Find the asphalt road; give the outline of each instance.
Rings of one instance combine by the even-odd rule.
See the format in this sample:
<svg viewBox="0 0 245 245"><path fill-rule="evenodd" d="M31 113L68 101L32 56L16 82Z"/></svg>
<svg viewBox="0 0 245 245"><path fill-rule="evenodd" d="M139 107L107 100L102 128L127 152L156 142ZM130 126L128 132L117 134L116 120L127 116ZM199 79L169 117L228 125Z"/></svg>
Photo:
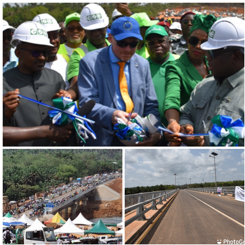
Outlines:
<svg viewBox="0 0 245 245"><path fill-rule="evenodd" d="M181 190L175 199L164 217L161 217L141 243L148 244L216 244L220 242L223 244L229 240L244 240L244 203L235 200L231 198L185 190Z"/></svg>

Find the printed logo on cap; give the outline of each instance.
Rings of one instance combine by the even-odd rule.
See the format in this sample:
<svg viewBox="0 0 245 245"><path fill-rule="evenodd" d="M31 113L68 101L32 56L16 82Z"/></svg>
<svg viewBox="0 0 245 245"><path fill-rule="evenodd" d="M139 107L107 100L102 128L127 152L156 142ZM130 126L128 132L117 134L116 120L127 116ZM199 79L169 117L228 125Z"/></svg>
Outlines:
<svg viewBox="0 0 245 245"><path fill-rule="evenodd" d="M102 14L101 13L97 13L97 14L88 15L87 17L87 21L92 21L98 19L102 19Z"/></svg>
<svg viewBox="0 0 245 245"><path fill-rule="evenodd" d="M161 31L163 30L159 27L160 28L155 27L153 28L150 30L149 30L147 34L148 34L154 31Z"/></svg>
<svg viewBox="0 0 245 245"><path fill-rule="evenodd" d="M48 37L47 34L48 33L44 30L39 28L35 29L31 28L30 31L30 35L42 35L46 37Z"/></svg>
<svg viewBox="0 0 245 245"><path fill-rule="evenodd" d="M210 38L214 38L215 32L214 30L210 30L209 32L209 36Z"/></svg>
<svg viewBox="0 0 245 245"><path fill-rule="evenodd" d="M37 22L41 24L54 24L52 19L50 19L44 18L46 19L42 19L38 21Z"/></svg>
<svg viewBox="0 0 245 245"><path fill-rule="evenodd" d="M130 22L125 22L123 26L123 28L127 30L131 30L133 27L132 23Z"/></svg>

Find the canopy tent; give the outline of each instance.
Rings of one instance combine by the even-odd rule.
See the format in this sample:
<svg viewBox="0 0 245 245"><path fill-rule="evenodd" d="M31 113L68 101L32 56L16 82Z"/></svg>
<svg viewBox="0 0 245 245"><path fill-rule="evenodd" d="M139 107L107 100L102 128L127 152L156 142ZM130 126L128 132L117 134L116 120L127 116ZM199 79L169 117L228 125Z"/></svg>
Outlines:
<svg viewBox="0 0 245 245"><path fill-rule="evenodd" d="M42 230L43 227L47 227L44 225L36 218L36 219L30 227L25 230L27 231L31 231Z"/></svg>
<svg viewBox="0 0 245 245"><path fill-rule="evenodd" d="M70 219L70 217L65 224L61 227L55 230L54 231L55 234L73 233L78 234L84 235L84 230L78 228Z"/></svg>
<svg viewBox="0 0 245 245"><path fill-rule="evenodd" d="M77 224L84 225L88 225L89 226L93 224L93 222L89 221L85 218L84 217L80 212L79 214L72 222L72 223Z"/></svg>
<svg viewBox="0 0 245 245"><path fill-rule="evenodd" d="M62 218L58 212L52 217L52 218L44 222L45 225L51 223L61 224L62 225L66 223L66 221Z"/></svg>
<svg viewBox="0 0 245 245"><path fill-rule="evenodd" d="M7 226L11 226L12 224L12 226L25 225L25 222L21 222L17 220L8 212L3 218L2 221L3 219L3 225Z"/></svg>
<svg viewBox="0 0 245 245"><path fill-rule="evenodd" d="M115 235L115 231L110 231L104 224L101 220L101 218L94 226L92 229L88 230L85 231L85 234L106 234Z"/></svg>
<svg viewBox="0 0 245 245"><path fill-rule="evenodd" d="M23 222L27 224L27 226L30 226L35 222L33 221L27 217L25 213L24 213L20 219L17 221Z"/></svg>
<svg viewBox="0 0 245 245"><path fill-rule="evenodd" d="M118 228L123 228L123 222L119 223L117 225Z"/></svg>

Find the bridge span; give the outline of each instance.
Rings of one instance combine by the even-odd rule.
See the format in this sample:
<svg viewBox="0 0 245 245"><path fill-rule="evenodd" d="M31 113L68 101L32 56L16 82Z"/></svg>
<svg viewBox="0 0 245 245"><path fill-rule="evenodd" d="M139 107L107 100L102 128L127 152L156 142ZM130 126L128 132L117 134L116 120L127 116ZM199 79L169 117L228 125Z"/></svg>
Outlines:
<svg viewBox="0 0 245 245"><path fill-rule="evenodd" d="M239 244L244 244L244 202L237 201L231 196L220 196L216 194L204 193L186 189L187 190L181 190L173 195L176 195L166 212L162 212L150 222L143 232L135 232L131 237L126 233L129 226L126 226L127 218L125 218L125 243L130 244L211 244Z"/></svg>

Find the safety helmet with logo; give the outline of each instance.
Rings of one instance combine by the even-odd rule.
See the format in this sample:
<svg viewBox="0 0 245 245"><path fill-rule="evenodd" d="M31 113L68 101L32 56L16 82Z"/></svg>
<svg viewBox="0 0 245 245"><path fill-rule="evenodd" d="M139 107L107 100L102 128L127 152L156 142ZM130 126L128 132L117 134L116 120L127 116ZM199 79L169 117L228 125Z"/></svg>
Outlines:
<svg viewBox="0 0 245 245"><path fill-rule="evenodd" d="M3 20L3 31L8 30L6 29L11 29L13 32L15 29L15 28L9 25L9 23L5 20Z"/></svg>
<svg viewBox="0 0 245 245"><path fill-rule="evenodd" d="M109 25L109 19L103 8L100 5L96 4L87 4L82 10L80 16L80 23L82 27L86 30L94 30L104 28Z"/></svg>
<svg viewBox="0 0 245 245"><path fill-rule="evenodd" d="M201 49L206 50L213 50L223 48L225 48L229 46L244 47L244 31L245 21L239 18L235 17L227 17L219 20L214 23L210 29L208 36L208 41L207 41L201 45Z"/></svg>
<svg viewBox="0 0 245 245"><path fill-rule="evenodd" d="M22 41L23 42L31 43L32 44L49 46L53 47L52 43L51 45L50 42L47 32L44 28L40 23L31 21L27 21L18 26L14 33L11 43L11 45L16 46Z"/></svg>
<svg viewBox="0 0 245 245"><path fill-rule="evenodd" d="M33 21L36 22L37 22L43 25L43 26L47 32L54 31L59 31L61 29L58 23L55 18L50 15L46 13L42 13L44 14L40 14L34 17Z"/></svg>

